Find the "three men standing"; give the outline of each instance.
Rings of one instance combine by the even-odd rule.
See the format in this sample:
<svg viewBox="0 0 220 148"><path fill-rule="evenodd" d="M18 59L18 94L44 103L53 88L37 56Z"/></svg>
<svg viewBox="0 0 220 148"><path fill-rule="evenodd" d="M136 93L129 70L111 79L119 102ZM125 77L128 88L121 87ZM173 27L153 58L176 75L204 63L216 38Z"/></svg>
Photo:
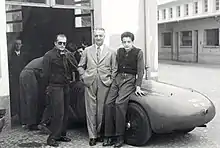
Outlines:
<svg viewBox="0 0 220 148"><path fill-rule="evenodd" d="M68 142L72 140L66 137L66 132L68 117L68 110L70 99L70 84L73 79L73 74L77 69L77 63L75 59L67 49L65 49L66 44L67 40L66 36L64 34L60 34L56 36L56 40L54 43L55 47L51 50L46 53L43 58L43 66L44 82L46 83L47 89L46 91L49 96L52 109L52 111L51 132L47 140L48 145L57 147L60 145L56 142L59 141Z"/></svg>
<svg viewBox="0 0 220 148"><path fill-rule="evenodd" d="M105 32L104 28L98 28L94 30L95 44L86 48L83 52L82 56L78 65L79 74L85 85L85 101L87 125L88 132L90 140L89 141L89 146L95 146L97 141L101 141L104 135L106 137L102 146L108 146L113 145L113 137L116 136L117 140L114 147L120 147L124 144L125 118L130 94L134 92L137 95L145 95L141 89L141 85L144 72L144 68L143 51L133 46L134 36L131 32L126 32L121 35L121 40L124 47L117 50L117 53L111 50L104 44ZM66 137L66 129L68 117L68 108L70 99L69 90L69 86L73 78L72 73L77 70L75 58L71 56L69 51L65 49L67 39L65 35L59 33L55 42L54 41L55 46L53 49L46 53L43 59L43 69L44 79L47 84L47 91L46 91L50 98L53 112L51 124L51 133L47 140L47 144L51 146L58 146L57 140L58 141L70 142L70 139ZM105 133L102 133L102 129L104 129Z"/></svg>
<svg viewBox="0 0 220 148"><path fill-rule="evenodd" d="M115 52L111 50L105 45L104 46L105 30L102 28L98 28L94 30L94 34L95 44L86 48L85 49L82 55L80 62L78 66L78 70L86 86L85 91L85 102L86 108L87 126L90 140L89 143L90 146L96 145L96 141L101 140L102 136L101 129L103 128L104 112L104 105L109 89L116 74L117 68L116 60L116 56Z"/></svg>

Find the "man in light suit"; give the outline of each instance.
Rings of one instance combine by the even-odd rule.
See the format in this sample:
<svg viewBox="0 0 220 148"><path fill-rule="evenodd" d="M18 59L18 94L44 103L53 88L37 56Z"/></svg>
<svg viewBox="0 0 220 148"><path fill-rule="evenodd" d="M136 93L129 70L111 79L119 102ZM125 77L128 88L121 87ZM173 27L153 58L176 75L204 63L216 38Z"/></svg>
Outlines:
<svg viewBox="0 0 220 148"><path fill-rule="evenodd" d="M116 52L110 50L105 44L104 46L105 30L102 28L98 28L94 30L94 34L95 44L86 48L85 49L82 55L80 62L78 66L78 70L85 85L86 85L85 92L86 118L87 116L87 126L90 140L88 145L92 146L96 145L97 141L101 140L101 129L103 125L103 114L105 100L112 82L116 74L117 69L116 58Z"/></svg>

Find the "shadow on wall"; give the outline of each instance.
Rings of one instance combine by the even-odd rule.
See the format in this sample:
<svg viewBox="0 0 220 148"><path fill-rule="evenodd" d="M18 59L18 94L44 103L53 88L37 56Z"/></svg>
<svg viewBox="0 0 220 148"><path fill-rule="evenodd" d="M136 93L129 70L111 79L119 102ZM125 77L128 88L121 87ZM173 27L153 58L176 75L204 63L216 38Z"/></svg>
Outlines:
<svg viewBox="0 0 220 148"><path fill-rule="evenodd" d="M113 49L118 48L121 46L121 34L124 32L128 31L133 33L135 37L134 44L137 47L142 49L145 54L145 42L146 44L145 37L145 21L144 16L145 18L144 11L144 0L140 0L138 1L134 1L134 6L130 6L130 7L134 7L134 12L130 13L131 12L128 12L129 18L125 18L118 20L114 17L111 15L109 16L113 17L112 20L117 21L119 21L116 23L120 24L119 27L115 28L115 25L111 26L107 26L107 32L108 32L109 36L109 46L113 48ZM129 23L130 22L128 21L131 21L129 25L125 23ZM130 20L132 19L129 17L133 17L134 19ZM109 30L111 31L109 33L108 30ZM149 39L146 41L150 41ZM118 11L120 10L115 10Z"/></svg>
<svg viewBox="0 0 220 148"><path fill-rule="evenodd" d="M110 36L109 39L109 46L115 50L116 51L121 45L121 34L114 34Z"/></svg>

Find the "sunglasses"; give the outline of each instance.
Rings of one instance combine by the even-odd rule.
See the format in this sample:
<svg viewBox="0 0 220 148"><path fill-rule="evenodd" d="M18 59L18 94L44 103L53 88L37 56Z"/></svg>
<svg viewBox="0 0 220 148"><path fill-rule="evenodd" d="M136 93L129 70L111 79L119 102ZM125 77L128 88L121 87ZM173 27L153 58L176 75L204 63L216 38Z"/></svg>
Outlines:
<svg viewBox="0 0 220 148"><path fill-rule="evenodd" d="M62 45L66 46L66 42L59 42L61 41L57 42L59 44L57 45Z"/></svg>

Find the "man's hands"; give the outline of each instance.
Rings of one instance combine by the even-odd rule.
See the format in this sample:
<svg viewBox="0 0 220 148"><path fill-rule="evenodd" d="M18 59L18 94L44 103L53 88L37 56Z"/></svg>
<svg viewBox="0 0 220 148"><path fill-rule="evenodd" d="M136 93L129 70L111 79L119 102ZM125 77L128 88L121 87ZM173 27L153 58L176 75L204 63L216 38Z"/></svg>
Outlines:
<svg viewBox="0 0 220 148"><path fill-rule="evenodd" d="M51 92L52 91L52 87L51 86L47 86L45 91L46 95L49 95Z"/></svg>
<svg viewBox="0 0 220 148"><path fill-rule="evenodd" d="M141 86L136 86L136 89L135 94L138 96L142 96L140 97L145 96L144 90L143 92L140 87Z"/></svg>

